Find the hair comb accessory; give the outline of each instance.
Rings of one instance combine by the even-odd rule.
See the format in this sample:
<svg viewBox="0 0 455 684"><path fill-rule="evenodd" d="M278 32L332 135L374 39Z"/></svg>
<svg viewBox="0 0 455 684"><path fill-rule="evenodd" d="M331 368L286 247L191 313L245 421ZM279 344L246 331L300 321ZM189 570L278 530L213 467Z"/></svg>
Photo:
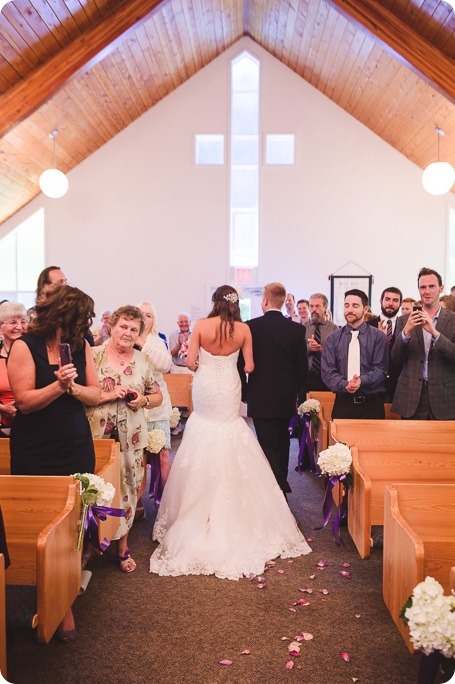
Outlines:
<svg viewBox="0 0 455 684"><path fill-rule="evenodd" d="M223 295L223 297L226 301L228 301L232 303L237 303L238 301L238 294L235 292Z"/></svg>

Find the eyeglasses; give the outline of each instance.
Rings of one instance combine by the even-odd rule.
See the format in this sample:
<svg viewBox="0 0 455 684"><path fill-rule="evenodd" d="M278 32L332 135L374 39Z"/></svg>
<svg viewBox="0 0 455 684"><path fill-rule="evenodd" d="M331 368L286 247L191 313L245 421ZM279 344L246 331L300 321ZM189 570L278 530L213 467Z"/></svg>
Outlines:
<svg viewBox="0 0 455 684"><path fill-rule="evenodd" d="M15 320L5 321L1 324L11 327L17 327L15 326L23 327L28 324L28 320L26 319L18 319L20 320Z"/></svg>

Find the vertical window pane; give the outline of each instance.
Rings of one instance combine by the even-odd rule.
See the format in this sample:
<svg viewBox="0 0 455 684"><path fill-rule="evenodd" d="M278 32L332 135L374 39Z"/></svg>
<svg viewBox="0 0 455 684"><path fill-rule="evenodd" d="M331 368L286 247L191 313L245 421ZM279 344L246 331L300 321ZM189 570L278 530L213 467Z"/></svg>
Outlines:
<svg viewBox="0 0 455 684"><path fill-rule="evenodd" d="M16 237L14 232L13 232L6 235L0 242L0 262L2 265L0 269L0 289L10 291L16 290Z"/></svg>
<svg viewBox="0 0 455 684"><path fill-rule="evenodd" d="M239 135L258 134L259 101L257 93L237 93L232 96L232 121L231 123L233 135Z"/></svg>
<svg viewBox="0 0 455 684"><path fill-rule="evenodd" d="M252 136L250 137L236 137L232 139L231 158L231 163L234 165L252 165L257 166L259 161L259 156L258 136Z"/></svg>
<svg viewBox="0 0 455 684"><path fill-rule="evenodd" d="M252 169L233 169L231 179L231 204L233 208L256 208L258 203L258 171L256 167Z"/></svg>
<svg viewBox="0 0 455 684"><path fill-rule="evenodd" d="M234 61L232 65L232 89L235 91L259 91L259 62L250 56L245 55Z"/></svg>
<svg viewBox="0 0 455 684"><path fill-rule="evenodd" d="M39 274L43 268L44 260L44 222L34 215L20 225L17 231L17 289L25 291L35 291L37 280Z"/></svg>

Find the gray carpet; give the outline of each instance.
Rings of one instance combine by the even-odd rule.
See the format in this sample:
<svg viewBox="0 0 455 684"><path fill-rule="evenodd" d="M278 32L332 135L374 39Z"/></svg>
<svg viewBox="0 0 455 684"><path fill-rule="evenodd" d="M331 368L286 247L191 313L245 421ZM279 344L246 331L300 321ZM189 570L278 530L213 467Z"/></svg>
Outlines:
<svg viewBox="0 0 455 684"><path fill-rule="evenodd" d="M106 556L93 559L89 566L93 576L86 592L73 604L79 636L68 646L52 641L48 646L38 645L26 631L11 633L8 646L9 680L15 684L73 684L110 682L116 684L267 684L286 682L313 684L410 684L416 682L420 656L409 654L382 600L382 552L374 549L369 560L361 561L345 527L343 531L344 546L339 548L333 543L330 527L315 531L322 522L323 481L308 472L296 474L297 441L292 439L289 504L305 535L314 539L310 544L314 553L291 562L280 560L265 573L265 587L259 590L256 580L229 581L208 577L161 578L148 573L148 559L156 545L149 540L155 512L147 500L147 517L133 526L130 542L138 567L134 573L126 575ZM314 639L303 642L299 657L289 657L287 647L292 639L303 632L311 633ZM338 574L343 561L349 563L350 580ZM310 605L295 605L295 612L288 609L301 597L307 598ZM328 562L323 571L316 568L319 560ZM344 662L341 652L349 652L350 662ZM223 659L233 660L229 667L218 663ZM290 659L295 664L291 672L285 669ZM303 587L313 589L311 594L300 592ZM177 447L181 437L173 438L173 447ZM241 654L247 648L251 654Z"/></svg>

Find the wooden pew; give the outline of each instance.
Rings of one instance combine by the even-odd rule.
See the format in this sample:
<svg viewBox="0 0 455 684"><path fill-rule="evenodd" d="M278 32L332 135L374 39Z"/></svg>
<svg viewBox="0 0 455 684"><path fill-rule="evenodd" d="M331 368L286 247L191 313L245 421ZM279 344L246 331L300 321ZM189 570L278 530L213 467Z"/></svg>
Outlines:
<svg viewBox="0 0 455 684"><path fill-rule="evenodd" d="M0 671L4 680L7 680L7 666L6 643L6 615L5 576L5 562L4 555L0 553Z"/></svg>
<svg viewBox="0 0 455 684"><path fill-rule="evenodd" d="M117 508L121 508L120 483L120 445L113 440L109 439L94 439L95 457L95 474L101 477L107 482L111 483L115 488L115 495L111 506ZM99 538L101 542L105 537L110 541L113 537L119 525L119 519L110 515L105 521L100 521L99 526ZM0 475L10 475L10 439L0 439Z"/></svg>
<svg viewBox="0 0 455 684"><path fill-rule="evenodd" d="M455 421L378 420L334 419L330 424L329 444L333 444L337 441L345 442L348 446L363 444L394 444L398 442L410 444L452 444L455 440Z"/></svg>
<svg viewBox="0 0 455 684"><path fill-rule="evenodd" d="M79 592L81 581L81 552L75 549L80 516L80 485L72 477L28 476L2 475L0 479L0 497L11 564L6 571L6 584L36 586L37 600L37 610L32 624L37 626L38 642L48 643Z"/></svg>
<svg viewBox="0 0 455 684"><path fill-rule="evenodd" d="M401 483L386 487L385 492L384 549L383 576L383 590L384 600L396 625L411 652L415 649L409 640L409 630L403 623L399 616L402 607L412 593L415 586L429 576L434 577L442 586L446 595L450 593L450 574L455 556L455 484L417 484Z"/></svg>
<svg viewBox="0 0 455 684"><path fill-rule="evenodd" d="M399 443L395 445L361 444L351 447L353 462L352 467L353 483L348 496L348 529L361 557L366 558L370 557L371 525L383 525L384 517L384 490L387 485L404 482L413 483L455 483L455 444L446 445L438 444L418 444Z"/></svg>
<svg viewBox="0 0 455 684"><path fill-rule="evenodd" d="M192 411L192 389L193 375L181 373L167 373L162 375L167 385L171 401L173 407L187 408L189 415Z"/></svg>

